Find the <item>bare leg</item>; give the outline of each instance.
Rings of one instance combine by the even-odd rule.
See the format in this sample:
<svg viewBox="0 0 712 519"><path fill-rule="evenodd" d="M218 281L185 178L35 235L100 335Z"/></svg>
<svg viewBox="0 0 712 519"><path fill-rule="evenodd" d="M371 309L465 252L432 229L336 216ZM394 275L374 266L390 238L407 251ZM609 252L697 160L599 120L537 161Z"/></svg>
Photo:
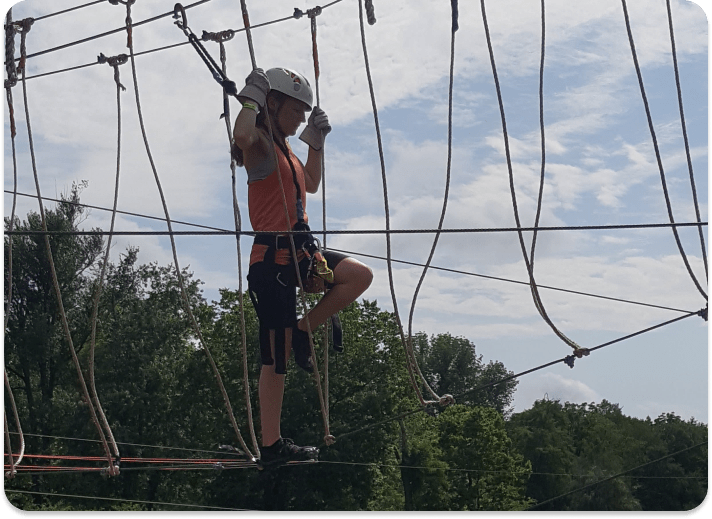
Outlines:
<svg viewBox="0 0 712 519"><path fill-rule="evenodd" d="M286 375L275 373L275 364L271 365L263 365L260 372L259 387L260 415L262 435L262 446L269 446L275 443L281 436L280 424ZM274 331L270 330L270 341L272 349L272 358L275 359L274 350ZM291 329L286 329L285 339L286 345L291 345ZM288 359L291 348L287 346L286 358Z"/></svg>
<svg viewBox="0 0 712 519"><path fill-rule="evenodd" d="M332 315L340 311L358 298L371 284L373 277L372 271L364 264L352 258L346 258L337 265L334 271L334 280L335 286L331 288L312 310L308 314L311 331L315 330L319 325L323 323ZM297 325L300 330L305 331L307 327L305 318L302 318Z"/></svg>

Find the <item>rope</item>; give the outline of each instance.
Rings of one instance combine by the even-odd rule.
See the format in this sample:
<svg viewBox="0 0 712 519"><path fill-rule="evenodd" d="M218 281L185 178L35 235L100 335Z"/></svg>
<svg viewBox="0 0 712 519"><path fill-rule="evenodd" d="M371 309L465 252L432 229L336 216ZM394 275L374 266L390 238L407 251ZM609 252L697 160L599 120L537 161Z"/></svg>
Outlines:
<svg viewBox="0 0 712 519"><path fill-rule="evenodd" d="M670 0L666 0L670 35L672 56L675 75L682 132L684 141L694 205L698 223L701 219L700 212L695 182L685 120L677 58L672 15L671 9ZM708 276L708 270L707 255L705 245L704 234L700 227L699 233L702 255L706 279Z"/></svg>
<svg viewBox="0 0 712 519"><path fill-rule="evenodd" d="M129 0L126 5L127 12L126 21L126 29L129 36L127 43L129 49L137 110L143 139L149 162L154 175L169 231L171 246L177 278L186 312L202 348L206 354L224 400L230 421L239 442L246 453L253 457L243 439L236 421L229 398L218 369L207 345L203 339L202 332L192 311L185 287L183 276L180 269L175 241L168 209L162 187L150 148L145 128L141 106L136 68L135 63L132 38L130 36L132 31L131 6L135 0Z"/></svg>
<svg viewBox="0 0 712 519"><path fill-rule="evenodd" d="M655 131L645 89L634 41L628 13L626 0L621 0L622 4L625 22L633 60L644 106L660 174L665 201L670 222L674 224L674 218L662 161ZM703 297L707 300L707 294L697 279L693 272L683 248L677 229L673 226L673 232L675 240L687 270L696 287Z"/></svg>
<svg viewBox="0 0 712 519"><path fill-rule="evenodd" d="M12 88L17 82L17 73L14 60L14 38L16 31L12 19L12 9L9 9L6 16L6 55L10 57L10 64L6 67L8 78L5 82L5 87L10 119L11 140L13 163L13 199L8 228L11 232L14 227L17 197L17 187L18 183L17 168L16 143L15 144L16 131L12 93ZM15 420L20 437L20 453L15 463L9 433L9 427L6 410L4 414L5 434L8 457L10 464L10 470L6 475L11 478L17 473L16 467L21 463L25 448L25 442L17 408L6 370L4 370L5 386L8 393ZM13 237L8 235L7 256L7 278L6 285L7 289L5 305L4 330L7 334L13 294L13 269L12 265L13 255Z"/></svg>
<svg viewBox="0 0 712 519"><path fill-rule="evenodd" d="M59 312L64 332L78 376L83 396L89 408L91 419L98 431L109 464L108 471L109 475L114 475L118 473L113 464L108 445L91 400L72 339L67 317L65 312L60 288L50 243L49 234L45 234L45 243L47 255ZM34 148L34 140L32 134L25 76L26 52L26 36L32 27L33 21L30 17L15 24L21 35L21 51L20 67L22 74L22 84L25 113L32 167L39 205L42 228L47 232L47 223L41 193Z"/></svg>
<svg viewBox="0 0 712 519"><path fill-rule="evenodd" d="M369 25L374 25L376 22L375 12L374 11L373 0L365 0L365 7L368 21Z"/></svg>
<svg viewBox="0 0 712 519"><path fill-rule="evenodd" d="M236 189L236 163L232 158L230 163L234 218L236 233L237 265L238 271L238 300L240 311L241 343L243 362L243 379L248 425L254 451L259 453L259 447L256 436L254 426L249 383L248 355L247 351L245 314L242 267L242 258L240 234L242 227L242 219ZM234 31L224 31L215 35L215 40L219 43L222 74L227 77L227 61L224 43L234 36ZM222 117L225 121L229 144L231 151L233 144L233 139L231 127L229 97L227 91L223 87L223 97L224 111Z"/></svg>
<svg viewBox="0 0 712 519"><path fill-rule="evenodd" d="M452 150L452 118L455 48L455 35L458 28L458 0L451 0L452 12L452 20L448 100L448 143L445 190L442 209L437 229L430 252L414 292L409 314L408 329L408 352L410 361L420 377L423 384L430 394L437 400L441 399L430 386L419 368L413 346L413 319L418 295L437 247L446 214L449 195L451 176ZM451 399L445 402L454 403Z"/></svg>
<svg viewBox="0 0 712 519"><path fill-rule="evenodd" d="M481 9L483 21L495 86L500 110L506 158L515 220L517 225L519 240L528 274L531 282L531 290L534 303L537 310L543 319L550 327L559 338L576 351L583 350L580 346L560 331L554 324L549 317L545 309L537 288L536 283L534 278L533 267L528 257L524 240L517 203L512 163L503 102L496 66L491 38L486 13L485 0L481 0Z"/></svg>
<svg viewBox="0 0 712 519"><path fill-rule="evenodd" d="M99 58L99 62L107 62L114 70L114 80L116 84L117 98L117 153L114 198L110 227L106 248L94 296L91 321L91 329L89 359L89 373L91 394L102 424L111 443L116 460L120 459L120 453L111 429L98 397L95 384L95 353L98 310L104 283L106 269L108 264L115 225L116 211L118 203L120 172L121 144L121 91L126 90L120 81L119 66L126 63L129 57L124 54L107 58L102 53ZM116 465L118 470L118 460Z"/></svg>
<svg viewBox="0 0 712 519"><path fill-rule="evenodd" d="M286 221L286 228L289 229L290 248L292 256L292 260L296 270L296 276L307 329L313 367L313 375L317 388L325 431L324 440L327 445L333 444L336 440L330 433L329 419L325 404L325 397L322 389L320 373L318 367L314 345L314 341L309 320L307 303L300 274L296 248L291 230L287 200L281 175L277 175L278 178ZM253 70L257 67L247 6L245 0L240 0L244 26ZM278 166L279 162L275 148L275 142L270 117L265 117L270 139L274 162Z"/></svg>
<svg viewBox="0 0 712 519"><path fill-rule="evenodd" d="M366 73L371 100L381 169L385 215L387 263L389 285L394 311L394 315L406 357L406 362L412 387L421 405L425 407L426 403L415 378L409 359L407 341L400 317L395 290L392 265L390 215L385 161L376 100L370 68L363 16L363 2L359 0L359 16L362 45Z"/></svg>
<svg viewBox="0 0 712 519"><path fill-rule="evenodd" d="M319 85L320 73L317 38L317 28L316 17L322 13L322 7L318 6L307 11L307 14L310 19L312 42L312 50L315 81L316 107L320 107L320 89ZM324 375L324 408L328 421L330 416L329 407L329 380L328 376L329 368L329 333L330 319L324 323L323 335L324 353L323 369ZM326 231L327 224L326 197L326 181L325 154L324 143L322 147L321 164L322 206L322 214L323 230ZM322 245L325 250L327 247L327 235L325 231L322 236ZM329 289L325 288L325 295Z"/></svg>

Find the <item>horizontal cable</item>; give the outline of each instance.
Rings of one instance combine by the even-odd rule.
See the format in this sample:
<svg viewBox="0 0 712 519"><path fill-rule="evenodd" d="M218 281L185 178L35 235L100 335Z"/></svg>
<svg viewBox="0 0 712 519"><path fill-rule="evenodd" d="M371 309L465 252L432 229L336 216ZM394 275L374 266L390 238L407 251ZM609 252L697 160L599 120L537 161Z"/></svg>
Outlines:
<svg viewBox="0 0 712 519"><path fill-rule="evenodd" d="M99 34L55 47L27 55L26 59L32 58L74 46L83 43L97 39L114 34L122 32L126 30L126 26L122 26L122 27ZM131 27L136 27L173 15L175 11L170 11L139 22L133 23ZM184 6L184 9L189 9L211 1L212 0L200 0L191 4ZM19 57L14 61L20 61Z"/></svg>
<svg viewBox="0 0 712 519"><path fill-rule="evenodd" d="M52 17L70 12L101 3L108 1L106 0L95 0L95 1L85 4L65 9L64 10L33 18L34 22Z"/></svg>
<svg viewBox="0 0 712 519"><path fill-rule="evenodd" d="M39 495L48 497L69 498L85 499L129 503L146 504L164 506L172 506L192 508L232 511L253 511L248 509L228 508L215 506L188 504L162 502L139 500L133 500L127 499L92 496L66 494L10 489L6 487L4 492L11 493L33 495Z"/></svg>
<svg viewBox="0 0 712 519"><path fill-rule="evenodd" d="M707 222L688 222L684 223L632 224L597 225L579 226L558 226L487 228L422 229L372 230L373 229L353 230L346 229L338 230L313 230L312 233L338 235L411 234L431 234L440 233L453 234L476 233L491 233L531 231L573 231L596 230L645 229L651 229L675 227L690 227L707 226ZM216 231L115 231L111 233L107 231L38 231L7 231L5 235L81 235L85 236L113 234L117 236L134 235L138 236L145 235L205 236L218 235L243 235L252 236L256 234L267 234L285 236L291 234L300 234L300 231L245 231L220 230Z"/></svg>
<svg viewBox="0 0 712 519"><path fill-rule="evenodd" d="M125 30L125 26L98 35L80 40L74 42L35 53L27 56L29 58L66 48L102 37L121 32ZM28 76L25 79L27 80L85 68L100 64L97 62L92 62L83 65L79 65L54 71ZM299 19L303 13L296 9L294 14L258 24L252 25L249 29L255 29L265 27L292 19ZM135 53L134 56L136 57L190 44L190 40L182 42ZM173 11L133 24L134 27L154 21L173 14ZM184 7L185 10L211 0L204 0ZM344 0L337 0L321 8L324 9L340 2ZM234 33L245 32L245 28L229 30Z"/></svg>
<svg viewBox="0 0 712 519"><path fill-rule="evenodd" d="M80 207L99 210L103 211L112 212L113 209L66 200L57 199L43 196L41 200L68 204ZM171 219L171 223L194 227L219 231L230 232L229 230L210 226L175 220ZM120 214L165 222L165 218L126 211L116 210L116 214ZM37 194L30 194L17 192L16 195L31 198L37 198ZM5 190L5 194L15 194L13 191Z"/></svg>
<svg viewBox="0 0 712 519"><path fill-rule="evenodd" d="M689 313L690 310L679 309L666 306L652 304L590 293L539 284L537 282L537 287L557 291L596 298L632 304L684 313ZM443 267L431 266L432 269L446 272L511 283L530 286L529 282L515 280L499 277L486 275L465 271ZM350 255L359 256L382 260L387 260L387 258L363 253L331 248L327 250L344 253ZM420 267L425 266L418 263L403 260L391 259L392 262Z"/></svg>

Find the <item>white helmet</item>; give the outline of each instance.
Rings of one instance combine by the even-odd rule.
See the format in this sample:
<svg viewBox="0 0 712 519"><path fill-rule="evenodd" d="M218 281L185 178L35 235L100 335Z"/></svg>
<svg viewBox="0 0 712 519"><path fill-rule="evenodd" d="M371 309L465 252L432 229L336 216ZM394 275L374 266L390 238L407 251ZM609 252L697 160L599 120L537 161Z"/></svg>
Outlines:
<svg viewBox="0 0 712 519"><path fill-rule="evenodd" d="M275 90L306 103L311 111L313 104L313 94L312 89L307 79L302 75L294 71L283 68L271 68L265 72L269 80L271 89Z"/></svg>

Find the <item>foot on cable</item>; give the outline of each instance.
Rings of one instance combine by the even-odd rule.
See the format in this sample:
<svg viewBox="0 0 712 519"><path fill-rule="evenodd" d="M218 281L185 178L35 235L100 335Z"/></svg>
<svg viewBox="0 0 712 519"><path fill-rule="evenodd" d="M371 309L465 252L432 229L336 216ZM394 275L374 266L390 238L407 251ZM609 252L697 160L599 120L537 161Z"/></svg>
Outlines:
<svg viewBox="0 0 712 519"><path fill-rule="evenodd" d="M292 330L292 349L294 353L295 361L299 367L310 373L313 372L310 343L308 333L301 330L295 325Z"/></svg>
<svg viewBox="0 0 712 519"><path fill-rule="evenodd" d="M275 468L283 465L291 461L316 461L319 453L319 448L309 446L301 447L294 444L293 440L286 438L281 438L271 446L266 447L262 447L260 458L257 463L260 470Z"/></svg>

